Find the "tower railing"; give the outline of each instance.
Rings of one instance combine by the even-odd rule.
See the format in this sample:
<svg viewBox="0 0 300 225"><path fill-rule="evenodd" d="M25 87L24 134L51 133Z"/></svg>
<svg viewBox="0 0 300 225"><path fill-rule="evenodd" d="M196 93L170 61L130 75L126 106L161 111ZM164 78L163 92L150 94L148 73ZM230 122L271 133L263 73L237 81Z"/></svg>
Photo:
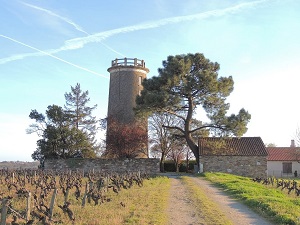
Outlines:
<svg viewBox="0 0 300 225"><path fill-rule="evenodd" d="M117 59L117 58L114 60L112 60L112 67L119 66L130 66L141 67L145 68L145 64L144 60L140 60L136 58L129 58Z"/></svg>

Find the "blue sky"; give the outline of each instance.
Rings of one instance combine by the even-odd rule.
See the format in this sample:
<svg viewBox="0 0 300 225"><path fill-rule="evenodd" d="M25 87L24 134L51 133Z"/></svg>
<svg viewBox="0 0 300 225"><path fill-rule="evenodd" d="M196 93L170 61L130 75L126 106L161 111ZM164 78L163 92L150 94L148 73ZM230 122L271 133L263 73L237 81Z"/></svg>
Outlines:
<svg viewBox="0 0 300 225"><path fill-rule="evenodd" d="M64 106L64 93L70 91L70 87L80 83L82 90L88 90L92 105L99 105L95 114L98 118L105 118L107 111L109 76L108 69L113 59L126 57L143 59L150 70L148 77L155 76L163 61L170 55L201 52L212 61L217 62L221 65L219 76L233 76L235 83L235 89L227 101L231 104L230 113L237 113L242 106L251 113L252 117L245 136L260 136L265 143L274 143L278 146L288 146L300 124L300 106L298 102L298 95L300 63L300 0L261 0L256 1L236 0L185 0L149 0L139 1L135 0L95 1L61 1L55 0L43 1L23 0L25 1L0 0L0 103L0 161L9 160L31 161L31 155L36 147L37 136L26 134L26 129L32 122L28 116L32 108L44 113L48 105L55 104ZM205 118L200 112L198 118Z"/></svg>

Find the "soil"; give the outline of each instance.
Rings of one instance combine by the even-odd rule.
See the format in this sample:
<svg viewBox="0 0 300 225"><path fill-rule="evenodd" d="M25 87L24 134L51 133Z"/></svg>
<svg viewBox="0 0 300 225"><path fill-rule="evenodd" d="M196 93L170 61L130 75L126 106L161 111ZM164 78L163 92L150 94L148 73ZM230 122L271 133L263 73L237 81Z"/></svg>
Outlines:
<svg viewBox="0 0 300 225"><path fill-rule="evenodd" d="M214 186L208 181L203 178L199 177L190 177L206 192L208 197L217 204L227 217L235 225L272 225L272 223L268 221L244 205L229 196L220 189ZM186 193L186 188L178 175L174 174L170 174L166 174L171 180L171 193L170 195L168 212L170 224L168 225L205 225L203 219L198 217L195 212L195 208L190 204L190 200Z"/></svg>

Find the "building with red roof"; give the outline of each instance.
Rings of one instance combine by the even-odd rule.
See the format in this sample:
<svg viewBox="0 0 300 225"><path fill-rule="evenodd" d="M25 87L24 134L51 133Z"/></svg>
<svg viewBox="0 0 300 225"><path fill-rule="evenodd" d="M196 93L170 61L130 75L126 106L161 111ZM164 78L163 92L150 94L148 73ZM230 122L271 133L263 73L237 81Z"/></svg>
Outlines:
<svg viewBox="0 0 300 225"><path fill-rule="evenodd" d="M266 149L268 153L267 160L267 162L268 176L283 177L292 177L299 174L300 172L300 147L295 147L295 143L292 139L290 147L267 147Z"/></svg>

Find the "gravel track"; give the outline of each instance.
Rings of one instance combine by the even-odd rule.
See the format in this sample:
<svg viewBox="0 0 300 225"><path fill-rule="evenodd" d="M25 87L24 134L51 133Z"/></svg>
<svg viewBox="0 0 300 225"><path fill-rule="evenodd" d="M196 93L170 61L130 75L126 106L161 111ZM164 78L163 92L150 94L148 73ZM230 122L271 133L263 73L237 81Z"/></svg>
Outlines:
<svg viewBox="0 0 300 225"><path fill-rule="evenodd" d="M191 176L194 182L200 187L201 187L210 199L217 204L227 217L235 225L271 225L273 224L254 212L246 206L234 199L229 196L220 189L214 186L208 181L203 178L199 177L195 177ZM196 209L189 203L191 202L187 194L187 188L181 180L179 175L166 173L168 174L163 174L167 176L171 179L171 186L169 203L169 207L167 212L169 217L169 225L205 225L203 218L199 218L195 212Z"/></svg>

